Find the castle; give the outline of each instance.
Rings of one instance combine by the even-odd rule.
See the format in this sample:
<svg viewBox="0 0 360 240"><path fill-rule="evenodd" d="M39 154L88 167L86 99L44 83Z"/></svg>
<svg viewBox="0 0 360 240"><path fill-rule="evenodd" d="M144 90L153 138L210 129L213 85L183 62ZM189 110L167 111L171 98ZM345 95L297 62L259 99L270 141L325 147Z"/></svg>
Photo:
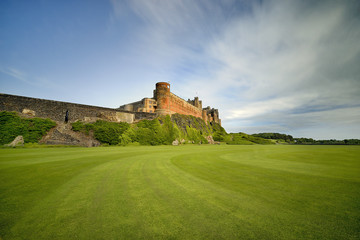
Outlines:
<svg viewBox="0 0 360 240"><path fill-rule="evenodd" d="M145 119L150 120L162 115L170 115L176 113L195 116L201 118L206 122L213 122L221 124L219 116L218 110L209 107L202 109L202 102L196 97L192 100L186 101L170 92L170 84L165 82L157 82L153 98L145 98L137 102L124 105L116 109L92 106L87 105L64 102L19 96L4 94L0 94L0 111L15 111L25 116L34 117L49 118L57 122L65 122L65 117L69 123L80 120L86 122L93 122L100 119L115 122L126 122L131 123Z"/></svg>
<svg viewBox="0 0 360 240"><path fill-rule="evenodd" d="M190 115L201 118L206 122L213 122L217 123L221 125L221 121L219 118L219 114L218 109L210 108L209 106L206 108L202 108L202 100L201 102L197 96L192 100L185 101L185 100L177 96L170 91L170 84L165 82L156 82L156 88L153 93L153 98L144 98L139 101L120 106L119 109L134 112L140 112L155 113L158 115L170 115L176 113L187 115Z"/></svg>

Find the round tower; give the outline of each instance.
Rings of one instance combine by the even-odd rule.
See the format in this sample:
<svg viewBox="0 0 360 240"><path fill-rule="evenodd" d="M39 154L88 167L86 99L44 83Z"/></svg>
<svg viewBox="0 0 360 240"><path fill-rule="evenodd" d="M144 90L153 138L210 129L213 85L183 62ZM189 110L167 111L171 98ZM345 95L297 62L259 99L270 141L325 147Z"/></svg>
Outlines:
<svg viewBox="0 0 360 240"><path fill-rule="evenodd" d="M167 115L171 114L170 107L170 84L165 82L159 82L157 83L156 84L156 88L154 96L157 102L157 107L155 112L159 115Z"/></svg>

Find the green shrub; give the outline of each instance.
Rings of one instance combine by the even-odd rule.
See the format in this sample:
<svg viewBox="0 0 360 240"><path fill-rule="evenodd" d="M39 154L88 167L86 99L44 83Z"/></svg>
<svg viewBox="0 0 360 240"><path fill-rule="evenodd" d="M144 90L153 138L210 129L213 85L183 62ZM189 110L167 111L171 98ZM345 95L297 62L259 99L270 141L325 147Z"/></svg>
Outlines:
<svg viewBox="0 0 360 240"><path fill-rule="evenodd" d="M169 115L167 115L164 120L162 127L165 139L165 143L170 145L176 139L181 137L181 134L179 129L177 125L171 121L171 119Z"/></svg>
<svg viewBox="0 0 360 240"><path fill-rule="evenodd" d="M120 143L118 144L124 146L129 144L132 143L138 142L138 137L136 133L136 132L132 126L130 126L124 133L119 136Z"/></svg>
<svg viewBox="0 0 360 240"><path fill-rule="evenodd" d="M153 131L151 129L147 128L138 128L137 131L137 138L139 139L138 142L142 145L160 145L155 139L155 135Z"/></svg>
<svg viewBox="0 0 360 240"><path fill-rule="evenodd" d="M89 130L92 125L88 124L84 124L84 123L80 121L77 121L71 124L72 126L72 130L75 131L83 132L84 133L89 134Z"/></svg>
<svg viewBox="0 0 360 240"><path fill-rule="evenodd" d="M223 127L219 126L221 125L217 123L211 123L210 125L212 128L213 133L213 137L214 141L220 141L218 142L226 141L226 138L228 134Z"/></svg>
<svg viewBox="0 0 360 240"><path fill-rule="evenodd" d="M130 135L128 135L124 133L125 134L123 134L119 136L119 141L120 139L119 145L124 146L125 146L132 142L132 139L128 136Z"/></svg>
<svg viewBox="0 0 360 240"><path fill-rule="evenodd" d="M230 133L228 136L230 137L225 137L226 141L227 144L234 145L242 145L261 144L275 144L270 140L264 139L259 137L255 137L244 133L239 132L241 133Z"/></svg>
<svg viewBox="0 0 360 240"><path fill-rule="evenodd" d="M2 111L0 114L0 144L5 144L9 143L14 140L15 137L22 135L25 143L35 143L39 141L50 129L56 126L55 122L49 119L33 118L28 119L19 117L15 112L10 112Z"/></svg>
<svg viewBox="0 0 360 240"><path fill-rule="evenodd" d="M142 145L161 145L166 144L166 137L162 127L158 119L153 119L155 120L143 120L138 123L137 124L135 130L134 128L136 135L136 141L137 141Z"/></svg>
<svg viewBox="0 0 360 240"><path fill-rule="evenodd" d="M198 129L204 136L208 136L212 134L211 126L206 124L204 120L190 115L184 115L176 113L176 114L171 115L171 119L173 123L177 125L178 129L186 136L187 132L186 128L189 127L196 129Z"/></svg>
<svg viewBox="0 0 360 240"><path fill-rule="evenodd" d="M75 131L79 131L88 134L92 131L94 135L95 138L103 144L116 145L120 143L121 143L121 141L120 137L124 132L130 128L130 124L123 122L118 123L105 121L101 120L98 120L94 123L84 123L79 121L72 123L72 130Z"/></svg>
<svg viewBox="0 0 360 240"><path fill-rule="evenodd" d="M194 143L202 143L204 144L208 143L208 142L204 136L203 136L199 130L191 127L187 127L186 129L187 133L187 139L193 142Z"/></svg>

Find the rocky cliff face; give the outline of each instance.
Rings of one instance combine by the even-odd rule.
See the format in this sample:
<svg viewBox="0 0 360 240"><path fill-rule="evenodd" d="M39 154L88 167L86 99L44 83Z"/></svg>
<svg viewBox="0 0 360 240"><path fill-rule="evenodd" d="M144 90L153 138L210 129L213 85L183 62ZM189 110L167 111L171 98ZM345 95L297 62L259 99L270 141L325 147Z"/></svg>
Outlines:
<svg viewBox="0 0 360 240"><path fill-rule="evenodd" d="M50 130L49 133L42 138L39 143L47 144L52 145L72 145L77 146L90 147L99 146L100 142L96 140L91 136L89 136L80 132L76 132L72 131L72 129L71 124L59 123L58 123L56 127Z"/></svg>
<svg viewBox="0 0 360 240"><path fill-rule="evenodd" d="M190 115L174 114L172 115L171 116L171 120L175 123L176 123L180 130L181 130L184 132L186 132L186 127L189 127L194 128L200 131L204 134L206 135L210 135L212 134L211 125L210 126L208 125L200 118L195 117Z"/></svg>

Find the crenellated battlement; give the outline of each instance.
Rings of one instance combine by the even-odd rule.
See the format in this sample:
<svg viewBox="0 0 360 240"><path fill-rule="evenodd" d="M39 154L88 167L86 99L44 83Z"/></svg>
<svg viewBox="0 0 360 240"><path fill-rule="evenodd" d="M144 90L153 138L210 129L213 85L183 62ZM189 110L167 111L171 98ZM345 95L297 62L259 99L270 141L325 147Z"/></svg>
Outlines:
<svg viewBox="0 0 360 240"><path fill-rule="evenodd" d="M137 112L148 112L152 113L154 112L158 115L170 115L176 113L187 115L190 115L201 118L206 122L215 122L221 124L221 120L219 118L219 113L217 109L212 108L208 107L203 109L202 106L202 102L197 96L192 100L188 99L187 101L179 97L170 91L170 84L166 82L158 82L154 91L153 98L145 98L140 101L120 106L119 109L132 111Z"/></svg>

